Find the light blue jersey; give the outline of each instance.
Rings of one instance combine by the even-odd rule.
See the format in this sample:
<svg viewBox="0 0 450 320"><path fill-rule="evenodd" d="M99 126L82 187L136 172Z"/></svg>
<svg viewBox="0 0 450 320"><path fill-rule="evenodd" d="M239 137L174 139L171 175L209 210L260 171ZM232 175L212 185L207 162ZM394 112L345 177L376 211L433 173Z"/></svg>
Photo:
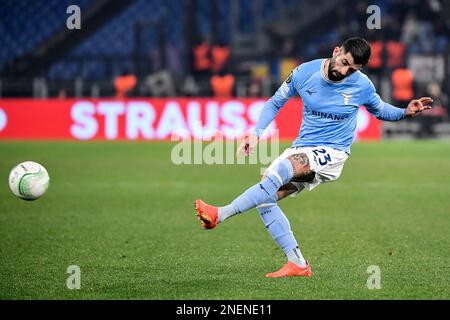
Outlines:
<svg viewBox="0 0 450 320"><path fill-rule="evenodd" d="M368 77L359 70L339 82L330 81L325 76L323 70L326 59L317 59L300 65L293 70L291 74L271 98L267 101L255 126L256 135L260 136L264 130L273 120L286 101L297 93L301 96L303 103L303 119L298 136L292 146L327 146L350 153L350 148L354 140L359 106L363 106L379 120L396 121L404 118L405 109L397 108L382 101L376 91L374 86Z"/></svg>

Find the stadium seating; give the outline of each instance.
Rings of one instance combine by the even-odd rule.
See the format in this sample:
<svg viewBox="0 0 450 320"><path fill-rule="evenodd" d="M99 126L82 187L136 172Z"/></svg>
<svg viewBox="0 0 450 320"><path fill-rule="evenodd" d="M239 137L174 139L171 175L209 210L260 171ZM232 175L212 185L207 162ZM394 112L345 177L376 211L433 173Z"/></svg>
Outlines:
<svg viewBox="0 0 450 320"><path fill-rule="evenodd" d="M152 24L162 18L166 28L166 39L169 44L182 51L185 44L184 23L187 1L171 0L135 0L126 9L109 21L80 44L73 50L51 66L46 74L49 79L73 79L77 77L92 79L101 79L118 73L132 67L131 59L135 50L134 27L137 23L148 23L148 29L143 28L139 49L143 53L147 54L158 46L158 36ZM80 7L82 12L92 4L94 0L38 0L34 1L18 0L1 0L0 5L0 43L7 43L0 52L0 68L25 55L65 26L67 15L66 10L69 5L76 4ZM238 25L237 32L245 34L252 34L255 30L254 10L260 10L263 18L266 22L276 19L281 10L296 2L292 0L284 0L276 3L270 0L260 0L260 7L255 7L252 1L240 0L233 3L229 0L217 1L217 13L220 17L218 25L218 40L225 43L230 43L230 8L233 4L238 7L239 16L235 17ZM197 36L206 36L211 33L211 4L209 0L198 0L196 13L197 21ZM105 57L116 57L112 70L101 60Z"/></svg>
<svg viewBox="0 0 450 320"><path fill-rule="evenodd" d="M166 29L166 39L168 44L181 51L185 46L184 13L186 9L186 1L172 0L136 0L129 7L103 26L66 56L52 66L48 72L48 78L53 79L72 79L78 76L89 79L100 79L120 73L124 69L132 69L132 60L135 48L135 42L133 30L136 23L146 23L148 27L143 28L139 45L139 53L148 54L158 46L158 35L153 24L162 18ZM230 42L230 6L232 5L230 0L224 0L217 3L218 14L221 18L218 27L218 40L225 43ZM211 31L211 9L209 0L197 0L197 36L207 36ZM239 12L237 32L250 34L255 31L255 21L250 18L254 9L249 1L241 0L237 2ZM263 20L268 21L275 19L282 8L295 2L291 0L284 0L277 4L270 0L261 0L261 9ZM78 64L79 59L92 56L107 57L123 57L112 62L112 70L102 61L91 61L87 64Z"/></svg>
<svg viewBox="0 0 450 320"><path fill-rule="evenodd" d="M2 0L0 3L0 43L2 43L2 50L0 50L0 68L17 58L26 54L41 42L49 37L65 25L68 16L66 12L68 6L74 3L74 1L68 0L59 0L55 1L41 0L30 1L22 0ZM85 9L93 0L77 0L76 2L81 10Z"/></svg>

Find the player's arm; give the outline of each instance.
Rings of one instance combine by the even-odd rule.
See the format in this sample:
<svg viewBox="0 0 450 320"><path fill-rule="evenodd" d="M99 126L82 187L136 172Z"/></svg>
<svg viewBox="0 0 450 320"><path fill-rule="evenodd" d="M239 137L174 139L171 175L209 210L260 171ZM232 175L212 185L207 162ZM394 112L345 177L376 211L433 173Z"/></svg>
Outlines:
<svg viewBox="0 0 450 320"><path fill-rule="evenodd" d="M424 97L417 99L412 100L408 105L407 108L399 108L392 105L383 101L376 92L373 85L370 81L367 89L363 93L363 98L366 100L361 103L365 106L368 111L374 115L377 119L385 121L398 121L408 117L413 117L423 111L431 108L430 104L434 101L429 97Z"/></svg>
<svg viewBox="0 0 450 320"><path fill-rule="evenodd" d="M250 133L246 135L237 150L237 154L244 153L246 156L252 153L258 142L259 138L267 127L274 119L287 100L294 96L296 91L294 85L294 80L297 75L298 69L296 67L275 93L265 104L256 123L254 130Z"/></svg>

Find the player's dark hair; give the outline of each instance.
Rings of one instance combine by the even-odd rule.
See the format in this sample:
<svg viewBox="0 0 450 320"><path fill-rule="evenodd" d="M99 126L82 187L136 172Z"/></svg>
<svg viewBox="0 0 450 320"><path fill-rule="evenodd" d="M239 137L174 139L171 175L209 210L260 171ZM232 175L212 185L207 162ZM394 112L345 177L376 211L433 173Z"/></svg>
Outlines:
<svg viewBox="0 0 450 320"><path fill-rule="evenodd" d="M350 52L354 60L355 64L359 64L364 66L368 63L371 53L371 48L369 43L365 39L357 37L353 37L348 39L342 44L342 48L343 48L345 52Z"/></svg>

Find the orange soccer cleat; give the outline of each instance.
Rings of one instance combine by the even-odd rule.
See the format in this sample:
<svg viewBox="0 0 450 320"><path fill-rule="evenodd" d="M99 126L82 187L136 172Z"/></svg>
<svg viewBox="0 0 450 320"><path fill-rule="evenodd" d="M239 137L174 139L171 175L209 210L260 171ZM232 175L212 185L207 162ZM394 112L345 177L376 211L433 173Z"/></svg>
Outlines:
<svg viewBox="0 0 450 320"><path fill-rule="evenodd" d="M197 213L198 218L202 221L202 227L205 229L212 229L216 227L218 218L218 208L214 206L209 205L198 199L198 200L195 201L195 206Z"/></svg>
<svg viewBox="0 0 450 320"><path fill-rule="evenodd" d="M274 278L285 277L297 276L310 277L312 276L312 273L311 268L307 260L306 263L306 267L302 267L290 261L288 261L282 268L277 271L272 273L266 274L266 277Z"/></svg>

